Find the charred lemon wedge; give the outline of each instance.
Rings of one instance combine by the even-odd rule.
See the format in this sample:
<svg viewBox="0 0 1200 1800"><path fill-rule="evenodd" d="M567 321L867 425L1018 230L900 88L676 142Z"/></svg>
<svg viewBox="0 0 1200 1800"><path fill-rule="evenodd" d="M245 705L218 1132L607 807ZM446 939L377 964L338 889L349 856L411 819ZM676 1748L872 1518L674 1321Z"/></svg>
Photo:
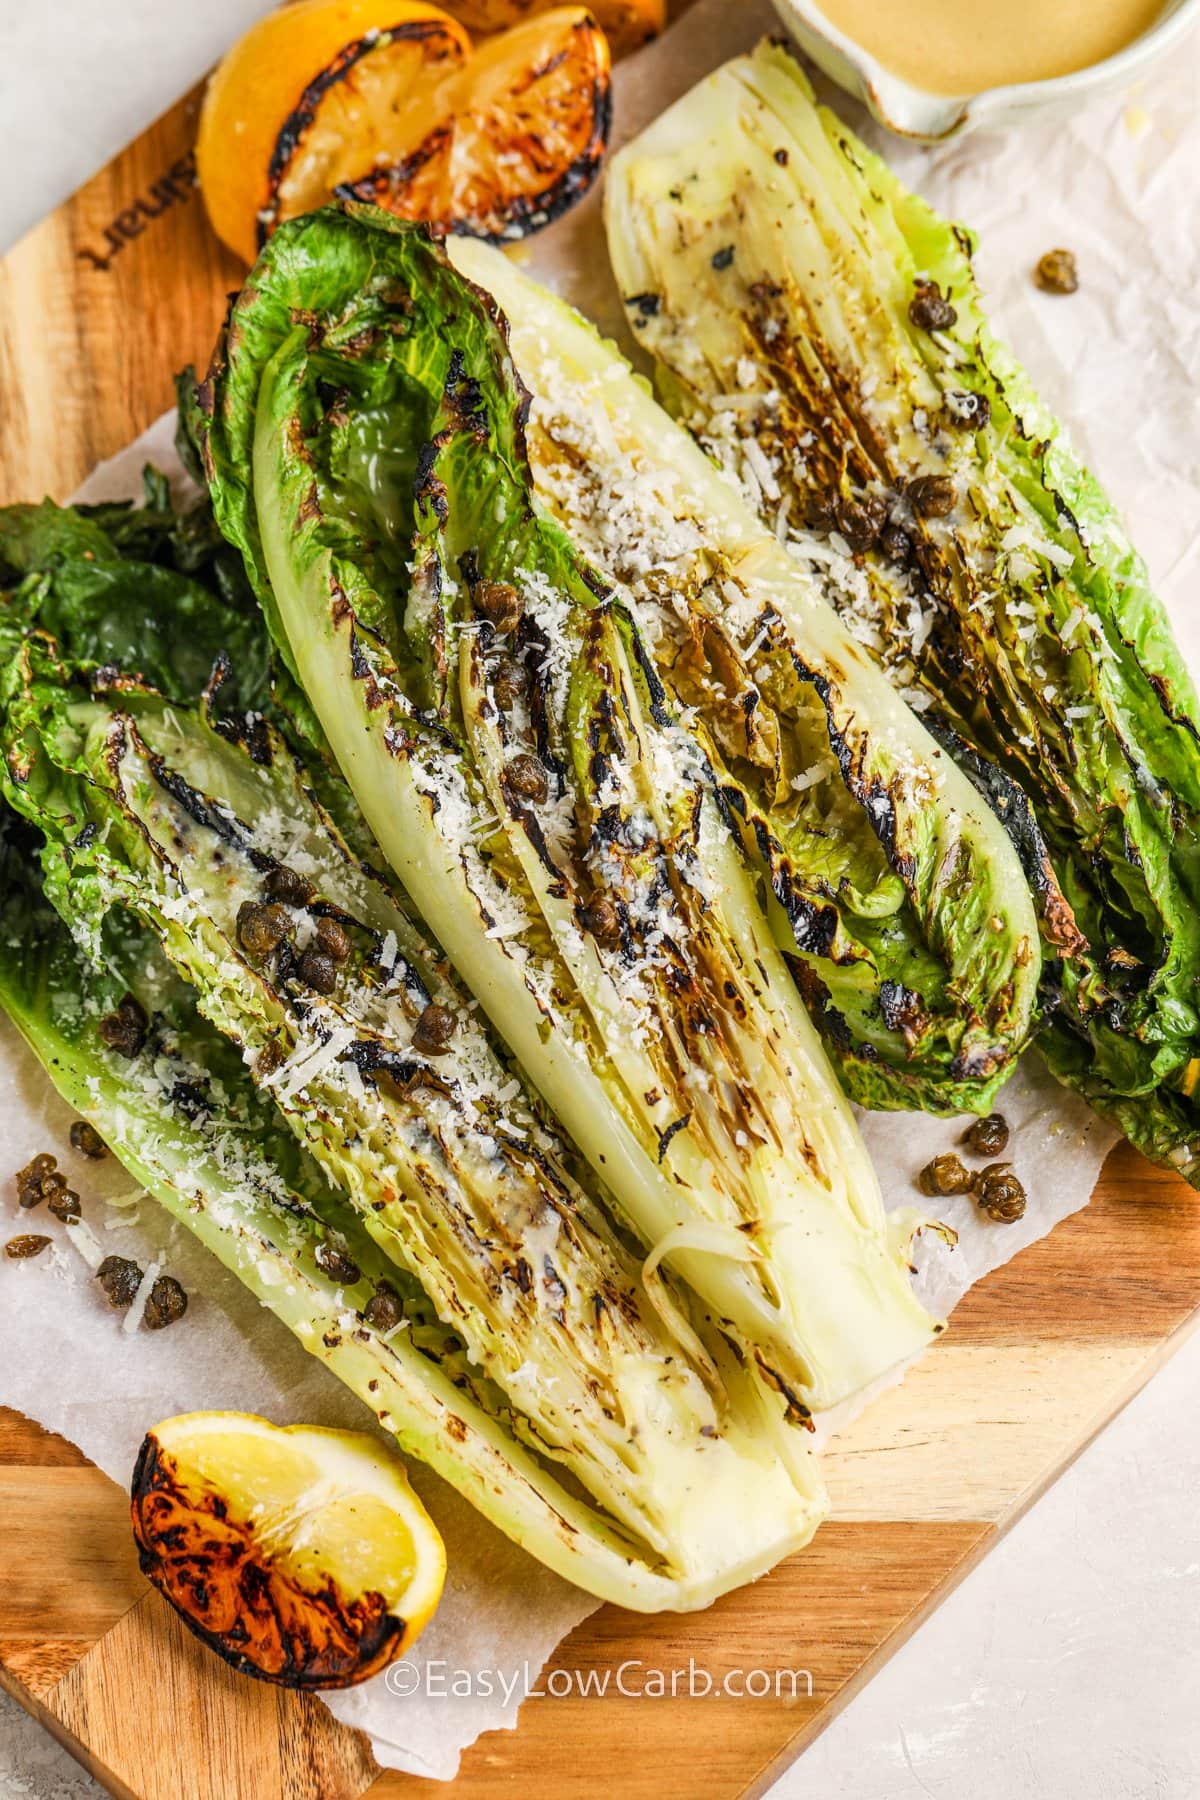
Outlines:
<svg viewBox="0 0 1200 1800"><path fill-rule="evenodd" d="M208 85L197 140L197 173L210 219L221 240L250 263L275 226L340 196L373 200L402 217L495 238L519 237L565 209L591 185L603 158L610 116L608 43L592 16L581 7L557 7L484 41L475 50L464 28L440 8L410 0L296 0L253 26L225 58Z"/></svg>
<svg viewBox="0 0 1200 1800"><path fill-rule="evenodd" d="M255 23L229 52L210 80L201 115L196 146L199 182L210 219L221 240L250 263L274 223L325 203L341 180L354 177L394 140L414 102L419 117L444 73L463 64L472 50L467 32L441 9L413 0L297 0Z"/></svg>
<svg viewBox="0 0 1200 1800"><path fill-rule="evenodd" d="M195 1633L234 1667L263 1679L296 1688L344 1688L375 1674L410 1647L439 1604L445 1573L445 1549L436 1528L414 1493L401 1463L368 1435L306 1426L279 1428L252 1414L209 1412L180 1415L154 1427L142 1444L132 1480L132 1516L141 1569Z"/></svg>
<svg viewBox="0 0 1200 1800"><path fill-rule="evenodd" d="M340 197L372 201L401 218L430 222L499 240L516 238L541 227L569 207L590 187L601 167L610 121L608 42L586 9L562 6L482 42L466 67L445 79L436 102L438 121L403 155L385 158L361 178L338 185Z"/></svg>

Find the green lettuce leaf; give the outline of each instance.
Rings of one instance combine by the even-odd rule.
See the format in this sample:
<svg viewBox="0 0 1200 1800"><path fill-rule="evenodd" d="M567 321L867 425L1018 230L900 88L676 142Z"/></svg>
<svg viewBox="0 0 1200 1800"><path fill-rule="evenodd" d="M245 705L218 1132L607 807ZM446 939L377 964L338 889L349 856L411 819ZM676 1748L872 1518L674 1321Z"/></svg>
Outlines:
<svg viewBox="0 0 1200 1800"><path fill-rule="evenodd" d="M652 1272L666 1259L799 1415L857 1389L927 1341L935 1324L913 1298L902 1241L889 1228L870 1161L783 962L727 821L709 760L676 719L624 601L533 503L523 437L525 399L494 311L423 231L351 204L290 223L272 238L232 313L202 399L210 414L202 444L218 521L242 551L281 655L301 683L370 826L413 902L649 1253Z"/></svg>
<svg viewBox="0 0 1200 1800"><path fill-rule="evenodd" d="M1013 1066L1032 1026L1040 965L1035 913L1018 850L1006 837L1016 821L912 714L842 625L825 598L683 432L655 403L623 358L577 315L492 248L464 241L449 247L457 266L492 293L509 319L513 354L533 395L527 430L539 495L605 569L625 582L658 671L704 742L745 845L770 880L781 942L849 1094L865 1105L955 1112L988 1107ZM1039 879L1045 852L1037 852L1031 870Z"/></svg>
<svg viewBox="0 0 1200 1800"><path fill-rule="evenodd" d="M405 1335L383 1391L383 1421L536 1555L592 1591L640 1608L696 1606L757 1573L810 1536L823 1511L818 1477L772 1395L664 1282L652 1293L598 1205L576 1183L553 1136L377 875L360 864L312 796L284 742L259 718L244 738L237 719L191 712L126 677L115 685L66 668L36 634L20 652L4 730L6 797L42 834L40 892L31 863L2 871L8 908L54 906L73 934L45 929L46 958L8 977L0 995L60 1084L156 1193L271 1302L282 1258L300 1262L303 1281L278 1298L281 1315L308 1342L315 1296L292 1222L335 1221L334 1257L316 1223L312 1254L339 1291L320 1341L357 1392L375 1395L381 1356L361 1317L384 1276L404 1300ZM284 867L294 900L274 903L288 928L271 950L249 950L246 917ZM104 1022L127 993L143 1007L144 1031L127 1064L104 1047ZM335 924L344 942L335 992L309 968L318 932ZM428 1051L416 1027L434 1004L453 1021L452 1042ZM65 1063L54 1042L69 1016L72 1038ZM267 1239L267 1262L256 1271L246 1262ZM199 1190L204 1216L185 1216Z"/></svg>
<svg viewBox="0 0 1200 1800"><path fill-rule="evenodd" d="M615 158L607 187L609 248L637 336L656 359L663 396L823 582L852 630L929 718L991 760L1028 799L1058 880L1040 893L1045 944L1041 1049L1053 1068L1150 1155L1200 1180L1200 708L1162 607L1112 505L987 322L972 269L970 233L933 213L814 96L798 64L782 45L765 44L714 73Z"/></svg>
<svg viewBox="0 0 1200 1800"><path fill-rule="evenodd" d="M72 659L140 675L171 696L193 698L203 690L218 654L227 656L234 676L229 697L247 709L265 707L270 697L270 644L237 554L221 538L207 501L176 510L164 477L148 467L144 505L120 502L62 508L51 501L0 508L0 589L10 589L0 620L0 648L8 653L35 624L53 635Z"/></svg>

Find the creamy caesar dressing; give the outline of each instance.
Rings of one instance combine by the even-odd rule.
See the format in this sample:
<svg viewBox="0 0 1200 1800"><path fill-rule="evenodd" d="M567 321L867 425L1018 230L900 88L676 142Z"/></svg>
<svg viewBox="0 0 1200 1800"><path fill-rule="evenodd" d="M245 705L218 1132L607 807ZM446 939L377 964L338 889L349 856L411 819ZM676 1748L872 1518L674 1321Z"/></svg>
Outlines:
<svg viewBox="0 0 1200 1800"><path fill-rule="evenodd" d="M992 88L1058 77L1091 66L1117 53L1145 32L1163 12L1163 0L1048 0L895 0L817 0L824 15L889 70L927 92L966 96Z"/></svg>

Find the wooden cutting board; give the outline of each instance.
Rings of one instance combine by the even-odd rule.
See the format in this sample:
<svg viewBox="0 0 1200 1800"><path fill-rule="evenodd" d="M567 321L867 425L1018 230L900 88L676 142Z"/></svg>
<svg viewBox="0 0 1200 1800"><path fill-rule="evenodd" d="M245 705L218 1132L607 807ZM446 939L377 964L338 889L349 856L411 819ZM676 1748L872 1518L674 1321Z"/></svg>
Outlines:
<svg viewBox="0 0 1200 1800"><path fill-rule="evenodd" d="M1123 1147L1112 1154L1092 1206L973 1289L955 1313L952 1328L902 1386L867 1411L826 1459L835 1515L808 1551L701 1615L646 1619L605 1606L561 1645L550 1667L610 1679L606 1697L532 1698L516 1732L487 1735L466 1753L455 1793L471 1800L530 1794L541 1800L590 1800L600 1786L633 1800L728 1800L761 1792L1179 1344L1200 1309L1200 1205L1192 1190ZM65 1442L0 1409L0 1681L116 1795L143 1800L357 1800L435 1800L443 1785L378 1773L363 1738L334 1722L319 1702L237 1678L191 1637L138 1575L123 1492ZM172 372L207 357L224 300L243 273L209 234L191 175L197 94L190 95L13 250L0 266L0 502L68 495L98 461L123 447L172 403ZM692 1661L719 1685L728 1671L805 1670L812 1682L767 1698L622 1697L613 1684L648 1685L648 1671L687 1672Z"/></svg>

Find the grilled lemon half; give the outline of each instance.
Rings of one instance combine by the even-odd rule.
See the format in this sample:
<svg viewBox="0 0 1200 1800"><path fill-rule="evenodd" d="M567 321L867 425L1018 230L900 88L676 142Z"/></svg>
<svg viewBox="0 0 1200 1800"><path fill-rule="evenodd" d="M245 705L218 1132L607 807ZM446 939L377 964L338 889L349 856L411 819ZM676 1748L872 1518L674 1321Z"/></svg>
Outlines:
<svg viewBox="0 0 1200 1800"><path fill-rule="evenodd" d="M132 1481L132 1518L142 1571L204 1641L237 1669L295 1688L347 1687L378 1672L410 1647L437 1607L446 1573L442 1537L410 1486L403 1465L369 1435L305 1426L277 1427L257 1416L231 1412L201 1412L167 1419L146 1435Z"/></svg>
<svg viewBox="0 0 1200 1800"><path fill-rule="evenodd" d="M196 139L198 176L209 218L220 239L249 263L278 225L338 198L371 200L400 217L503 240L524 236L574 203L592 184L601 166L610 124L609 49L603 33L583 6L554 7L476 45L455 18L424 0L394 0L381 12L376 0L297 0L258 21L228 53L209 82Z"/></svg>

